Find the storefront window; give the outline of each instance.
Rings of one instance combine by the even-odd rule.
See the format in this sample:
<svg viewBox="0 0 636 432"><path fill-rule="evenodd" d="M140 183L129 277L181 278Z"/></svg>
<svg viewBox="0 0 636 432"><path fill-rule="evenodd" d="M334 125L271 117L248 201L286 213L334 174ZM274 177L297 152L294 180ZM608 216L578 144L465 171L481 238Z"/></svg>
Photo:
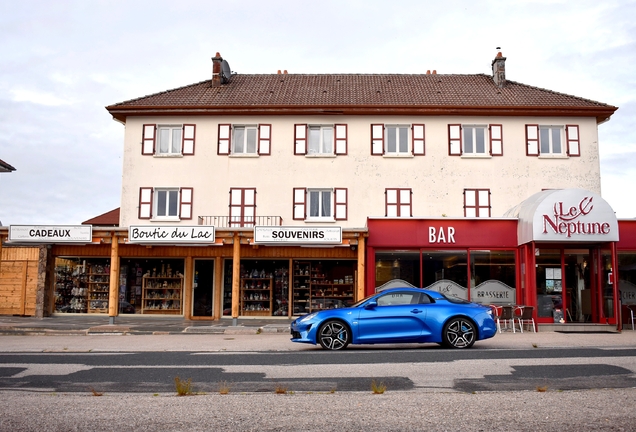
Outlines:
<svg viewBox="0 0 636 432"><path fill-rule="evenodd" d="M423 252L422 257L422 267L423 287L437 291L447 295L463 299L468 299L468 290L467 251L438 251L436 252Z"/></svg>
<svg viewBox="0 0 636 432"><path fill-rule="evenodd" d="M184 259L150 259L140 258L136 259L122 258L120 264L120 280L119 293L120 313L153 314L178 315L183 314L184 273Z"/></svg>
<svg viewBox="0 0 636 432"><path fill-rule="evenodd" d="M420 280L420 255L419 251L378 251L375 255L376 282L376 288L381 286L393 280L399 279L417 287L421 287Z"/></svg>
<svg viewBox="0 0 636 432"><path fill-rule="evenodd" d="M516 304L516 264L514 251L470 251L471 301L484 304Z"/></svg>
<svg viewBox="0 0 636 432"><path fill-rule="evenodd" d="M628 306L636 305L636 252L619 252L617 257L619 270L619 288L621 295L621 300L623 305L630 305Z"/></svg>
<svg viewBox="0 0 636 432"><path fill-rule="evenodd" d="M292 310L294 315L301 315L321 310L347 307L354 303L355 277L356 262L351 260L299 260L292 263Z"/></svg>
<svg viewBox="0 0 636 432"><path fill-rule="evenodd" d="M109 290L110 284L110 259L96 258L55 258L55 283L54 292L56 313L108 313Z"/></svg>

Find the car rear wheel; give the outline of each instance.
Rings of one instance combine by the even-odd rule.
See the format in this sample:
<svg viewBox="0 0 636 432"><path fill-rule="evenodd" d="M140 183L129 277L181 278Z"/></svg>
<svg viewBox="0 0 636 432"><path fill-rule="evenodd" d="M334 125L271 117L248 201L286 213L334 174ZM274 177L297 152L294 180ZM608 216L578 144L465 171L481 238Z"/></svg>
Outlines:
<svg viewBox="0 0 636 432"><path fill-rule="evenodd" d="M319 328L318 335L318 340L320 344L324 349L333 350L340 350L345 348L351 341L350 331L346 325L339 321L332 320L326 322Z"/></svg>
<svg viewBox="0 0 636 432"><path fill-rule="evenodd" d="M476 342L476 329L474 324L470 320L463 318L453 318L445 325L442 336L444 346L452 348L469 348Z"/></svg>

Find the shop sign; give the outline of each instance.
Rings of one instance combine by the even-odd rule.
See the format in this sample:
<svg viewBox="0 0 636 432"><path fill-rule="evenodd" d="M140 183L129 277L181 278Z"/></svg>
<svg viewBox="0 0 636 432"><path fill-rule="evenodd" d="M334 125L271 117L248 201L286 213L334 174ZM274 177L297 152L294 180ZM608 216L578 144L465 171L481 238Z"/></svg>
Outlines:
<svg viewBox="0 0 636 432"><path fill-rule="evenodd" d="M472 289L471 296L471 300L474 302L484 304L516 304L516 289L505 284L505 283L495 280L489 280L480 284L476 287Z"/></svg>
<svg viewBox="0 0 636 432"><path fill-rule="evenodd" d="M455 238L455 227L441 227L437 228L429 225L428 229L429 243L432 244L449 244L456 243Z"/></svg>
<svg viewBox="0 0 636 432"><path fill-rule="evenodd" d="M342 244L342 231L341 227L289 227L256 226L254 229L254 243L259 244Z"/></svg>
<svg viewBox="0 0 636 432"><path fill-rule="evenodd" d="M532 223L533 240L538 241L572 242L572 241L599 242L618 241L618 223L614 211L602 197L589 191L574 189L564 189L566 190L544 191L544 195L537 204Z"/></svg>
<svg viewBox="0 0 636 432"><path fill-rule="evenodd" d="M88 225L70 226L59 225L49 226L15 225L11 225L9 231L9 241L16 242L58 243L90 243L92 240L92 226Z"/></svg>
<svg viewBox="0 0 636 432"><path fill-rule="evenodd" d="M214 227L210 226L156 226L130 226L128 234L128 243L141 243L145 244L152 243L180 244L187 243L202 243L207 244L215 242L215 234Z"/></svg>
<svg viewBox="0 0 636 432"><path fill-rule="evenodd" d="M466 300L468 299L467 294L467 288L460 285L455 282L450 280L442 279L425 288L431 290L436 291L448 296Z"/></svg>

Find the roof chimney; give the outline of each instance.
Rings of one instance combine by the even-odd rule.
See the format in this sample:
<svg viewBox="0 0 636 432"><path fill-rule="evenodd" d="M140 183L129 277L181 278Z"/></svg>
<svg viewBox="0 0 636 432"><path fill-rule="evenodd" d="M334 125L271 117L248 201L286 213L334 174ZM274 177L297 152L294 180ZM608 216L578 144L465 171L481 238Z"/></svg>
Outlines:
<svg viewBox="0 0 636 432"><path fill-rule="evenodd" d="M505 63L506 57L503 57L501 52L500 51L492 62L493 80L496 85L500 88L504 87L506 82L505 69Z"/></svg>
<svg viewBox="0 0 636 432"><path fill-rule="evenodd" d="M212 58L213 66L211 86L213 87L217 87L221 86L221 75L220 77L221 69L221 64L223 60L219 53L217 51L216 56Z"/></svg>

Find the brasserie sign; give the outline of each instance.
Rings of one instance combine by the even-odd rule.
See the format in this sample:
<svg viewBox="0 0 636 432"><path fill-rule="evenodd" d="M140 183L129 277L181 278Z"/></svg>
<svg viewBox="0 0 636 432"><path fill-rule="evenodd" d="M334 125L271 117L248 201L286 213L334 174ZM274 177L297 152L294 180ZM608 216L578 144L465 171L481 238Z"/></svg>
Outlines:
<svg viewBox="0 0 636 432"><path fill-rule="evenodd" d="M145 244L154 243L178 244L187 243L202 243L207 244L215 242L215 234L214 227L210 226L130 226L128 234L128 243L141 243Z"/></svg>

